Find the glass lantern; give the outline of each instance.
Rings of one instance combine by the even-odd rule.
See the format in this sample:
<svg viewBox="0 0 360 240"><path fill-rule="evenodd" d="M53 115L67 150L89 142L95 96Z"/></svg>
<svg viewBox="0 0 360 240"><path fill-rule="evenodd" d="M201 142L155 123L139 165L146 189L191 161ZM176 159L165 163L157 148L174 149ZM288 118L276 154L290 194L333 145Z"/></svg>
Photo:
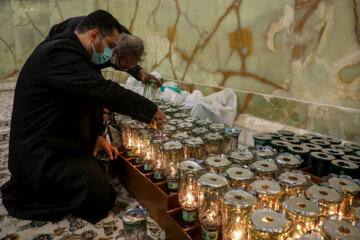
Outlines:
<svg viewBox="0 0 360 240"><path fill-rule="evenodd" d="M322 215L328 216L329 215L338 214L339 210L339 207L342 200L342 198L340 194L334 190L330 188L323 186L314 185L310 187L305 191L306 196L311 200L316 201L322 209Z"/></svg>
<svg viewBox="0 0 360 240"><path fill-rule="evenodd" d="M270 145L280 154L285 153L283 152L287 152L287 146L291 144L289 143L284 141L278 140L272 140Z"/></svg>
<svg viewBox="0 0 360 240"><path fill-rule="evenodd" d="M274 211L270 209L259 209L254 211L251 215L249 226L249 239L264 240L285 240L289 236L291 227L292 227L292 222L282 213Z"/></svg>
<svg viewBox="0 0 360 240"><path fill-rule="evenodd" d="M286 170L284 169L291 170L298 168L303 162L303 159L294 156L294 155L287 153L286 153L278 155L275 159L275 162L280 166L280 170Z"/></svg>
<svg viewBox="0 0 360 240"><path fill-rule="evenodd" d="M180 111L176 108L172 107L165 109L165 114L173 118L175 113L179 112ZM181 120L180 118L179 120Z"/></svg>
<svg viewBox="0 0 360 240"><path fill-rule="evenodd" d="M306 147L300 144L289 144L287 147L287 151L295 156L297 156L303 160L306 161L308 161L309 154L310 152L309 148Z"/></svg>
<svg viewBox="0 0 360 240"><path fill-rule="evenodd" d="M230 186L233 187L241 187L247 189L249 184L254 180L254 176L253 172L249 169L247 168L235 166L232 166L225 171L225 173L230 181Z"/></svg>
<svg viewBox="0 0 360 240"><path fill-rule="evenodd" d="M201 137L208 133L210 131L207 128L203 127L196 127L191 130L192 134L196 137Z"/></svg>
<svg viewBox="0 0 360 240"><path fill-rule="evenodd" d="M185 159L187 159L194 158L198 160L202 160L204 157L204 150L203 148L204 144L203 140L199 137L196 138L192 137L191 138L185 139L184 142L184 155Z"/></svg>
<svg viewBox="0 0 360 240"><path fill-rule="evenodd" d="M165 163L162 146L165 142L169 141L168 137L164 135L154 135L150 140L151 150L152 166L154 173L155 182L162 181L165 177L164 173Z"/></svg>
<svg viewBox="0 0 360 240"><path fill-rule="evenodd" d="M173 134L171 138L176 141L180 141L180 142L184 143L184 141L190 137L186 132L177 132Z"/></svg>
<svg viewBox="0 0 360 240"><path fill-rule="evenodd" d="M311 231L309 232L304 234L300 236L293 236L295 237L291 239L302 240L324 240L325 238L325 237L321 232L317 231Z"/></svg>
<svg viewBox="0 0 360 240"><path fill-rule="evenodd" d="M352 217L353 213L352 208L355 201L360 195L360 181L357 179L355 180L350 177L346 176L341 176L339 177L335 175L332 175L328 177L327 181L330 187L337 191L342 193L344 197L340 205L339 211L339 215L343 217L348 218Z"/></svg>
<svg viewBox="0 0 360 240"><path fill-rule="evenodd" d="M205 143L204 146L206 154L208 157L210 154L214 154L216 155L221 154L222 149L221 145L222 146L223 139L224 139L222 135L218 133L208 133L203 136L203 138Z"/></svg>
<svg viewBox="0 0 360 240"><path fill-rule="evenodd" d="M189 134L187 135L191 135L191 129L193 126L193 124L191 123L185 122L181 122L183 123L179 123L177 126L177 131L179 132L183 132Z"/></svg>
<svg viewBox="0 0 360 240"><path fill-rule="evenodd" d="M144 131L140 132L139 139L140 137L140 154L142 159L144 163L144 165L143 167L145 172L148 172L152 170L151 161L152 163L151 157L151 153L150 140L154 133L151 129L146 130L148 131Z"/></svg>
<svg viewBox="0 0 360 240"><path fill-rule="evenodd" d="M176 127L172 125L168 124L166 124L162 125L159 129L159 134L169 136L167 137L171 137L176 131Z"/></svg>
<svg viewBox="0 0 360 240"><path fill-rule="evenodd" d="M254 191L257 193L260 200L258 204L258 207L268 207L274 210L279 210L280 208L280 199L282 195L282 190L280 186L277 182L270 180L256 180L249 185L249 189Z"/></svg>
<svg viewBox="0 0 360 240"><path fill-rule="evenodd" d="M239 129L231 128L225 128L223 131L224 140L223 143L223 153L227 153L233 151L238 148L238 141L240 133L240 131Z"/></svg>
<svg viewBox="0 0 360 240"><path fill-rule="evenodd" d="M229 160L236 164L240 166L245 166L245 165L249 166L250 164L254 162L254 156L252 152L250 150L246 149L238 149L230 153Z"/></svg>
<svg viewBox="0 0 360 240"><path fill-rule="evenodd" d="M269 145L272 139L268 134L264 133L259 133L261 134L255 134L253 135L254 143L255 146L265 146Z"/></svg>
<svg viewBox="0 0 360 240"><path fill-rule="evenodd" d="M208 173L203 175L198 179L199 187L198 212L199 216L199 220L202 226L202 238L205 240L216 240L218 237L218 232L222 223L221 216L221 200L223 196L223 192L228 183L227 179L220 175L213 173Z"/></svg>
<svg viewBox="0 0 360 240"><path fill-rule="evenodd" d="M183 113L188 115L189 116L192 109L192 107L184 105L180 107L179 108L180 113Z"/></svg>
<svg viewBox="0 0 360 240"><path fill-rule="evenodd" d="M152 79L147 79L145 82L144 90L143 95L145 97L151 101L154 101L156 94L156 92L159 86L159 83L156 81Z"/></svg>
<svg viewBox="0 0 360 240"><path fill-rule="evenodd" d="M139 208L135 207L136 208L132 208L128 209L120 215L120 217L123 223L124 229L125 240L146 240L147 238L147 224L148 210L143 208Z"/></svg>
<svg viewBox="0 0 360 240"><path fill-rule="evenodd" d="M359 169L360 171L360 166L357 164L351 161L339 159L337 159L331 161L331 171L329 172L334 173L340 175L346 175L350 176L354 178L358 177Z"/></svg>
<svg viewBox="0 0 360 240"><path fill-rule="evenodd" d="M212 132L221 132L227 127L225 123L211 123L209 126L209 130Z"/></svg>
<svg viewBox="0 0 360 240"><path fill-rule="evenodd" d="M127 119L123 121L122 122L122 138L123 144L125 148L127 151L127 157L132 157L133 155L131 150L132 148L131 130L130 127L131 126L135 124L136 124L136 122L135 120Z"/></svg>
<svg viewBox="0 0 360 240"><path fill-rule="evenodd" d="M196 121L196 126L199 127L204 127L206 128L214 121L207 118L205 119L200 119Z"/></svg>
<svg viewBox="0 0 360 240"><path fill-rule="evenodd" d="M174 116L175 119L182 119L182 120L188 117L189 115L189 114L181 112L177 112L179 113L175 113Z"/></svg>
<svg viewBox="0 0 360 240"><path fill-rule="evenodd" d="M224 156L226 155L215 155L217 156L212 156L205 159L205 162L207 171L212 172L223 173L227 167L228 168L231 164L231 162Z"/></svg>
<svg viewBox="0 0 360 240"><path fill-rule="evenodd" d="M195 124L195 122L199 119L196 117L188 117L184 119L185 122L189 122L190 123Z"/></svg>
<svg viewBox="0 0 360 240"><path fill-rule="evenodd" d="M171 125L176 126L184 121L181 119L172 119L167 122L167 123Z"/></svg>
<svg viewBox="0 0 360 240"><path fill-rule="evenodd" d="M360 227L356 226L354 226L350 223L346 221L342 220L332 219L330 218L323 223L322 227L322 231L326 237L326 239L335 240L339 239L344 240L358 240L360 235Z"/></svg>
<svg viewBox="0 0 360 240"><path fill-rule="evenodd" d="M268 146L256 146L256 148L252 151L256 158L257 159L261 158L262 159L271 159L275 158L276 152L276 150Z"/></svg>
<svg viewBox="0 0 360 240"><path fill-rule="evenodd" d="M203 168L195 161L191 160L186 160L181 162L180 161L179 170L180 174L179 181L179 187L178 192L179 202L182 209L182 217L187 225L193 225L193 224L197 218L198 198L198 185L197 180L199 173Z"/></svg>
<svg viewBox="0 0 360 240"><path fill-rule="evenodd" d="M286 171L282 173L277 177L277 178L285 193L291 195L300 194L304 194L306 188L310 186L311 182L311 181L308 176L306 176L300 171Z"/></svg>
<svg viewBox="0 0 360 240"><path fill-rule="evenodd" d="M131 126L130 125L131 131L131 135L133 144L132 145L132 151L135 156L135 163L137 164L141 164L143 161L141 157L141 146L140 137L140 133L146 131L147 125L142 123L138 123Z"/></svg>
<svg viewBox="0 0 360 240"><path fill-rule="evenodd" d="M243 190L229 189L224 195L222 203L222 240L248 240L248 228L249 214L258 201L256 197L248 192Z"/></svg>
<svg viewBox="0 0 360 240"><path fill-rule="evenodd" d="M315 230L318 224L319 220L320 212L321 214L320 208L317 204L309 200L304 198L295 197L291 197L282 202L284 210L288 217L290 219L293 221L294 225L296 225L291 234L292 237L299 236L304 234L309 231Z"/></svg>
<svg viewBox="0 0 360 240"><path fill-rule="evenodd" d="M269 159L267 160L259 160L251 164L251 167L255 173L258 178L274 178L278 170L278 167L274 161L275 160Z"/></svg>
<svg viewBox="0 0 360 240"><path fill-rule="evenodd" d="M182 160L184 155L183 150L183 146L180 142L176 141L171 141L164 143L163 147L162 145L164 155L165 165L165 176L167 180L167 184L168 188L171 192L176 192L178 188L179 174L178 167L179 169L179 164L180 160Z"/></svg>
<svg viewBox="0 0 360 240"><path fill-rule="evenodd" d="M277 132L283 136L293 136L296 134L292 131L288 130L278 130Z"/></svg>

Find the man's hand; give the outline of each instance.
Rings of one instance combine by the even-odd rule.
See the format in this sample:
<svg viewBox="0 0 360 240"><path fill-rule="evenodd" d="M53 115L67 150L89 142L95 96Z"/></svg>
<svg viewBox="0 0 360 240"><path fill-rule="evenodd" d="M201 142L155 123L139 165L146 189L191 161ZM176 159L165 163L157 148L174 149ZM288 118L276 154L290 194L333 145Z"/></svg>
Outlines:
<svg viewBox="0 0 360 240"><path fill-rule="evenodd" d="M118 156L118 152L117 148L113 146L102 136L98 136L97 140L96 141L93 153L93 154L95 158L99 150L100 151L104 151L108 154L110 159L112 160L117 158Z"/></svg>
<svg viewBox="0 0 360 240"><path fill-rule="evenodd" d="M153 116L158 126L159 125L160 125L164 123L166 116L164 112L163 112L159 107L157 111Z"/></svg>
<svg viewBox="0 0 360 240"><path fill-rule="evenodd" d="M146 82L146 80L151 79L152 79L158 82L160 87L161 85L162 87L162 83L161 80L157 78L153 75L148 73L143 69L140 69L138 73L138 79L139 77L141 81L144 85Z"/></svg>

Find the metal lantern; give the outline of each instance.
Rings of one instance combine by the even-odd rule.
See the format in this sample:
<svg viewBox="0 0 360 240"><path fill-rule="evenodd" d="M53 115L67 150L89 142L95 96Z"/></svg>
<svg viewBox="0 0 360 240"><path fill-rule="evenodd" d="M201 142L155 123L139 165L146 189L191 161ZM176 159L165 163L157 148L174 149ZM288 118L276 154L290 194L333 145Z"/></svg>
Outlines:
<svg viewBox="0 0 360 240"><path fill-rule="evenodd" d="M283 208L289 219L291 219L296 226L291 234L294 238L297 235L301 235L309 231L316 229L319 219L320 213L321 213L320 208L317 204L307 199L303 198L296 197L292 197L285 200L282 204Z"/></svg>
<svg viewBox="0 0 360 240"><path fill-rule="evenodd" d="M287 169L291 170L294 169L298 168L303 162L304 161L300 158L298 158L293 155L288 153L278 155L275 159L276 163L280 166L280 170Z"/></svg>
<svg viewBox="0 0 360 240"><path fill-rule="evenodd" d="M205 119L200 119L195 122L196 124L196 126L201 127L207 127L214 121L212 120L211 120L207 118Z"/></svg>
<svg viewBox="0 0 360 240"><path fill-rule="evenodd" d="M209 125L209 130L212 132L221 132L226 128L226 124L224 123L213 123Z"/></svg>
<svg viewBox="0 0 360 240"><path fill-rule="evenodd" d="M143 208L139 208L135 207L137 208L131 208L124 211L120 216L121 219L123 223L124 229L125 240L146 240L147 238L147 224L148 210Z"/></svg>
<svg viewBox="0 0 360 240"><path fill-rule="evenodd" d="M171 192L172 191L177 191L178 187L179 173L178 171L179 165L180 160L182 160L184 155L183 150L183 146L180 142L176 141L170 141L165 143L164 143L163 147L162 145L164 155L165 165L165 174L167 181L167 185Z"/></svg>
<svg viewBox="0 0 360 240"><path fill-rule="evenodd" d="M335 240L339 239L344 240L358 240L360 235L360 227L356 226L354 226L350 223L346 221L342 220L332 219L328 219L323 223L322 227L322 231L325 235L327 240L328 239Z"/></svg>
<svg viewBox="0 0 360 240"><path fill-rule="evenodd" d="M203 127L196 127L191 130L193 135L196 137L201 137L208 133L210 131L207 128Z"/></svg>
<svg viewBox="0 0 360 240"><path fill-rule="evenodd" d="M231 164L231 162L223 155L219 155L217 156L212 156L205 159L205 163L207 167L207 171L212 172L214 171L219 173L223 173L227 167L228 168Z"/></svg>
<svg viewBox="0 0 360 240"><path fill-rule="evenodd" d="M306 176L300 171L286 171L282 173L277 177L277 178L282 187L285 193L291 195L299 194L303 194L306 189L311 183L311 181L308 176Z"/></svg>
<svg viewBox="0 0 360 240"><path fill-rule="evenodd" d="M259 160L251 164L251 168L253 169L255 173L258 178L274 178L277 171L278 171L278 167L274 161L275 160L269 159L267 160Z"/></svg>
<svg viewBox="0 0 360 240"><path fill-rule="evenodd" d="M224 138L223 145L223 153L227 153L231 151L233 151L238 148L238 141L240 133L240 131L239 129L231 128L225 128L223 131L223 135L225 139Z"/></svg>
<svg viewBox="0 0 360 240"><path fill-rule="evenodd" d="M187 160L180 162L179 168L180 173L179 182L179 187L178 192L179 202L182 209L182 217L186 224L191 225L194 223L197 217L198 199L198 185L197 180L199 172L202 168L196 161Z"/></svg>
<svg viewBox="0 0 360 240"><path fill-rule="evenodd" d="M165 162L163 158L163 151L162 146L165 142L170 141L168 137L164 135L154 135L150 140L151 145L151 149L152 167L154 171L154 175L155 181L160 181L164 179L165 177L164 172Z"/></svg>
<svg viewBox="0 0 360 240"><path fill-rule="evenodd" d="M159 129L159 134L169 136L167 137L171 137L176 131L176 127L173 125L167 124L162 125Z"/></svg>
<svg viewBox="0 0 360 240"><path fill-rule="evenodd" d="M222 239L227 240L248 240L248 224L249 218L249 214L258 201L256 197L248 192L243 190L229 189L224 195L222 203Z"/></svg>
<svg viewBox="0 0 360 240"><path fill-rule="evenodd" d="M226 178L220 175L213 173L208 173L201 176L198 180L199 185L199 189L198 210L199 220L202 226L202 238L206 240L211 239L216 240L218 237L218 232L220 227L222 223L221 216L221 201L223 194L224 188L229 184Z"/></svg>
<svg viewBox="0 0 360 240"><path fill-rule="evenodd" d="M214 154L221 154L222 149L221 148L222 143L223 139L224 139L222 135L218 133L208 133L203 136L204 142L205 143L204 145L205 151L207 155Z"/></svg>
<svg viewBox="0 0 360 240"><path fill-rule="evenodd" d="M292 222L282 213L276 212L270 209L260 209L253 212L251 216L249 227L249 239L264 240L285 240L289 235L290 230L292 226Z"/></svg>
<svg viewBox="0 0 360 240"><path fill-rule="evenodd" d="M313 185L306 190L305 193L308 198L313 200L317 202L322 209L322 214L325 215L331 215L336 214L338 213L340 204L342 200L342 198L340 194L334 190L330 188L323 186Z"/></svg>
<svg viewBox="0 0 360 240"><path fill-rule="evenodd" d="M351 217L353 213L352 208L354 202L355 202L356 198L360 198L360 182L359 180L355 180L351 178L346 176L342 176L338 177L335 175L329 177L327 181L330 187L337 191L341 192L342 193L344 197L339 209L339 215L340 215L347 218Z"/></svg>
<svg viewBox="0 0 360 240"><path fill-rule="evenodd" d="M238 149L230 153L229 160L230 160L235 164L242 166L246 165L250 165L254 160L254 156L252 152L250 150L246 149Z"/></svg>
<svg viewBox="0 0 360 240"><path fill-rule="evenodd" d="M248 188L248 186L254 179L254 175L252 171L246 168L235 166L228 168L225 172L225 173L230 181L230 185L233 187L239 187Z"/></svg>
<svg viewBox="0 0 360 240"><path fill-rule="evenodd" d="M146 79L144 89L143 96L152 101L155 99L157 88L158 90L159 85L160 84L156 81L152 79Z"/></svg>
<svg viewBox="0 0 360 240"><path fill-rule="evenodd" d="M185 139L184 142L184 155L185 159L187 159L194 158L198 160L202 160L204 157L204 147L203 149L204 144L203 140L199 137L196 138L192 137L191 138Z"/></svg>
<svg viewBox="0 0 360 240"><path fill-rule="evenodd" d="M191 135L191 129L193 126L193 124L191 123L185 122L181 122L183 123L179 123L177 126L177 131L179 132L183 132L189 134L187 135Z"/></svg>
<svg viewBox="0 0 360 240"><path fill-rule="evenodd" d="M275 210L279 210L280 206L280 199L282 195L282 190L280 186L277 182L269 180L256 180L249 185L249 190L253 190L257 193L260 200L258 204L258 207L267 207L271 208Z"/></svg>

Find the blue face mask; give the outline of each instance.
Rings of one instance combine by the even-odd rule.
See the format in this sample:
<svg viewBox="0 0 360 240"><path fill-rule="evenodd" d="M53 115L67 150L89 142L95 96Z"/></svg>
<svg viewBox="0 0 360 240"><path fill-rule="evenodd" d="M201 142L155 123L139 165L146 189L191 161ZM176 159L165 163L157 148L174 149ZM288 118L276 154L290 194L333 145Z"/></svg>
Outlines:
<svg viewBox="0 0 360 240"><path fill-rule="evenodd" d="M113 51L107 46L106 45L100 33L100 38L101 38L105 46L104 51L103 53L97 53L95 50L93 43L92 42L93 52L91 59L92 62L96 64L102 64L108 61L109 61L113 54Z"/></svg>

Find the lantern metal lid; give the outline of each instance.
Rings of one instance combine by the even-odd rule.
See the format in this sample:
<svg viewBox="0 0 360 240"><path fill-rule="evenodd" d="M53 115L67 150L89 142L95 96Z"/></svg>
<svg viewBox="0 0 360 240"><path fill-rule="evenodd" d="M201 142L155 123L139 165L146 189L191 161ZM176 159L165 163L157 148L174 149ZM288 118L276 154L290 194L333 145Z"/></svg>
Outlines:
<svg viewBox="0 0 360 240"><path fill-rule="evenodd" d="M314 217L319 216L321 212L319 206L315 203L307 199L296 197L286 199L283 203L283 207L289 211L297 215L303 216Z"/></svg>

